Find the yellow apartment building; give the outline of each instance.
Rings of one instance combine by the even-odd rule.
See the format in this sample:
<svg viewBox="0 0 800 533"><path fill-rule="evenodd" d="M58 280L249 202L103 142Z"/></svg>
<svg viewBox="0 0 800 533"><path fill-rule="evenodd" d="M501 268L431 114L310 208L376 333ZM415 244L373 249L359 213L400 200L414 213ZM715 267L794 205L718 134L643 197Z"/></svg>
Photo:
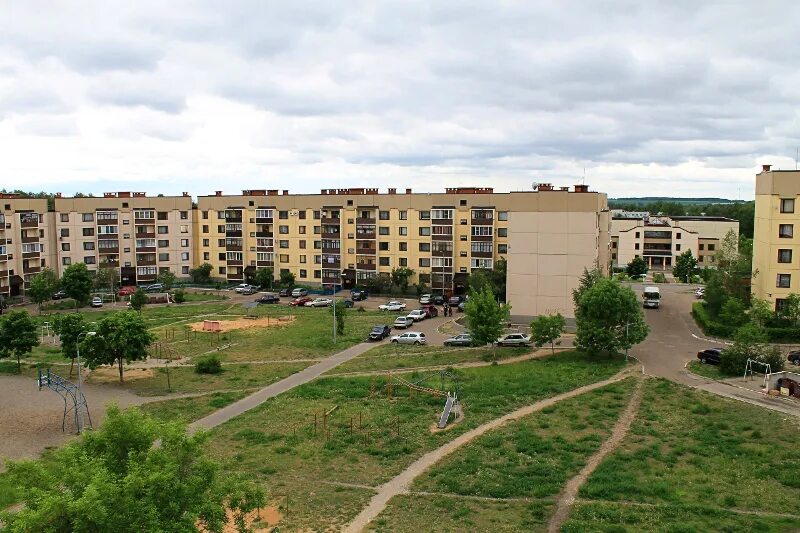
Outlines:
<svg viewBox="0 0 800 533"><path fill-rule="evenodd" d="M52 245L52 237L54 233L54 213L48 210L48 200L23 198L15 194L0 193L0 296L18 296L24 292L32 276L40 272L44 267L55 267L55 251Z"/></svg>
<svg viewBox="0 0 800 533"><path fill-rule="evenodd" d="M795 227L800 233L800 203L798 199L800 192L800 171L771 170L771 165L763 165L762 171L756 175L754 239L753 246L753 270L752 291L754 296L767 300L773 304L776 310L780 310L783 300L791 293L800 294L800 234L795 236Z"/></svg>

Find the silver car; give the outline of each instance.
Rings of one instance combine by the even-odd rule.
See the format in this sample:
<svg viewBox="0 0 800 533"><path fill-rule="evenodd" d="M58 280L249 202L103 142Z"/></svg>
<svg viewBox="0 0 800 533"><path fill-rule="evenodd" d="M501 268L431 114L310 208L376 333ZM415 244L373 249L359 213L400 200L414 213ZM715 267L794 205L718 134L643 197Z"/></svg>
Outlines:
<svg viewBox="0 0 800 533"><path fill-rule="evenodd" d="M406 329L414 324L414 320L406 316L400 316L393 322L393 327L399 329Z"/></svg>
<svg viewBox="0 0 800 533"><path fill-rule="evenodd" d="M513 334L508 334L502 337L496 341L496 346L529 346L531 341L531 337L520 333L511 333Z"/></svg>
<svg viewBox="0 0 800 533"><path fill-rule="evenodd" d="M391 337L391 343L396 344L408 344L417 345L426 344L426 338L424 333L418 332L404 332L404 333Z"/></svg>
<svg viewBox="0 0 800 533"><path fill-rule="evenodd" d="M313 300L305 303L305 307L327 307L332 305L332 301L328 298L316 298Z"/></svg>

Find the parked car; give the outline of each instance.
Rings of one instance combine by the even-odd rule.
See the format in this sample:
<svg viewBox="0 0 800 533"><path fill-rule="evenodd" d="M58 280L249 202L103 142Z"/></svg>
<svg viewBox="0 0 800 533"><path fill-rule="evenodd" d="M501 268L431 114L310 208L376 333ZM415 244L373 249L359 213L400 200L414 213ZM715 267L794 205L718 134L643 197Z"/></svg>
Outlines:
<svg viewBox="0 0 800 533"><path fill-rule="evenodd" d="M280 302L280 298L276 295L272 294L267 294L255 299L258 304L276 304Z"/></svg>
<svg viewBox="0 0 800 533"><path fill-rule="evenodd" d="M351 297L354 302L357 301L362 301L367 299L368 298L368 294L366 290L356 289L352 290L351 291Z"/></svg>
<svg viewBox="0 0 800 533"><path fill-rule="evenodd" d="M718 348L709 348L701 351L697 353L697 357L701 363L707 364L718 365L720 362L721 357L722 349Z"/></svg>
<svg viewBox="0 0 800 533"><path fill-rule="evenodd" d="M434 295L432 299L432 303L435 305L442 305L444 304L446 300L444 296L442 295Z"/></svg>
<svg viewBox="0 0 800 533"><path fill-rule="evenodd" d="M464 312L466 303L467 302L463 301L459 303L457 307L458 311L463 312Z"/></svg>
<svg viewBox="0 0 800 533"><path fill-rule="evenodd" d="M305 303L305 306L312 307L328 307L332 305L332 299L322 297L318 297Z"/></svg>
<svg viewBox="0 0 800 533"><path fill-rule="evenodd" d="M427 305L431 303L432 296L429 294L422 294L418 302L422 305Z"/></svg>
<svg viewBox="0 0 800 533"><path fill-rule="evenodd" d="M399 329L406 329L414 324L414 320L407 316L400 316L396 318L393 324L393 327Z"/></svg>
<svg viewBox="0 0 800 533"><path fill-rule="evenodd" d="M346 299L344 300L343 300L345 308L353 308L354 306L354 301L350 299Z"/></svg>
<svg viewBox="0 0 800 533"><path fill-rule="evenodd" d="M256 293L257 291L257 287L253 285L249 285L241 291L240 290L240 294L247 295L251 295Z"/></svg>
<svg viewBox="0 0 800 533"><path fill-rule="evenodd" d="M446 346L472 346L471 334L460 334L445 340L443 344Z"/></svg>
<svg viewBox="0 0 800 533"><path fill-rule="evenodd" d="M52 295L52 299L54 300L58 300L63 299L67 297L66 292L62 290L58 291Z"/></svg>
<svg viewBox="0 0 800 533"><path fill-rule="evenodd" d="M307 289L303 288L296 288L291 291L291 296L295 298L301 297L303 296L307 296L308 292Z"/></svg>
<svg viewBox="0 0 800 533"><path fill-rule="evenodd" d="M391 337L391 343L396 344L410 344L417 345L426 344L425 334L420 332L404 332L404 333Z"/></svg>
<svg viewBox="0 0 800 533"><path fill-rule="evenodd" d="M698 299L703 299L705 290L704 287L700 287L696 289L695 293L695 297Z"/></svg>
<svg viewBox="0 0 800 533"><path fill-rule="evenodd" d="M280 297L290 297L291 295L291 289L285 288L280 290L278 294Z"/></svg>
<svg viewBox="0 0 800 533"><path fill-rule="evenodd" d="M99 297L93 297L91 301L91 307L98 308L96 307L101 307L103 306L103 302L101 298Z"/></svg>
<svg viewBox="0 0 800 533"><path fill-rule="evenodd" d="M496 346L526 346L530 345L531 340L529 336L519 333L511 333L513 334L508 334L502 337L496 341Z"/></svg>
<svg viewBox="0 0 800 533"><path fill-rule="evenodd" d="M251 285L250 285L246 283L242 283L233 288L236 293L242 293L250 289Z"/></svg>
<svg viewBox="0 0 800 533"><path fill-rule="evenodd" d="M147 292L162 292L165 290L165 286L161 283L153 283L155 284L146 285L146 286L142 288Z"/></svg>
<svg viewBox="0 0 800 533"><path fill-rule="evenodd" d="M420 308L426 313L426 318L432 318L438 316L439 312L437 307L434 305L424 305Z"/></svg>
<svg viewBox="0 0 800 533"><path fill-rule="evenodd" d="M118 297L122 298L123 297L132 295L135 291L137 287L131 286L124 286L126 287L121 287L118 292Z"/></svg>
<svg viewBox="0 0 800 533"><path fill-rule="evenodd" d="M290 302L291 307L292 306L299 307L305 306L306 303L312 301L312 298L311 298L307 296L302 296L297 298L296 298Z"/></svg>
<svg viewBox="0 0 800 533"><path fill-rule="evenodd" d="M390 326L386 325L375 325L372 329L368 336L368 340L373 341L378 341L382 340L390 335L391 331Z"/></svg>
<svg viewBox="0 0 800 533"><path fill-rule="evenodd" d="M386 303L378 306L378 309L384 311L393 311L393 312L405 310L406 304L402 302L393 300Z"/></svg>
<svg viewBox="0 0 800 533"><path fill-rule="evenodd" d="M448 299L448 305L453 306L457 306L461 303L461 298L458 296L453 296Z"/></svg>
<svg viewBox="0 0 800 533"><path fill-rule="evenodd" d="M425 310L421 309L417 309L410 312L407 316L416 322L418 322L424 320L427 316L427 314Z"/></svg>
<svg viewBox="0 0 800 533"><path fill-rule="evenodd" d="M795 351L790 351L787 356L787 360L791 363L795 365L800 366L800 350L793 350Z"/></svg>

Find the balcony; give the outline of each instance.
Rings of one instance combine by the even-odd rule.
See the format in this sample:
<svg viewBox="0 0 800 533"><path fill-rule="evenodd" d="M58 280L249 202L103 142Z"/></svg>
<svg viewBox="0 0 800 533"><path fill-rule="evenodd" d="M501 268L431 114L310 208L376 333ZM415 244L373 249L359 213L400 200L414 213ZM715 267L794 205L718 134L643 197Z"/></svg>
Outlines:
<svg viewBox="0 0 800 533"><path fill-rule="evenodd" d="M136 266L155 266L156 264L156 260L154 259L150 259L146 260L137 260L136 262Z"/></svg>
<svg viewBox="0 0 800 533"><path fill-rule="evenodd" d="M274 267L274 261L257 261L257 266L258 268L267 267Z"/></svg>
<svg viewBox="0 0 800 533"><path fill-rule="evenodd" d="M39 242L39 237L38 235L32 236L24 236L24 234L21 238L21 242L24 243L35 243Z"/></svg>
<svg viewBox="0 0 800 533"><path fill-rule="evenodd" d="M226 237L242 237L243 233L242 230L228 230L226 229L225 233Z"/></svg>
<svg viewBox="0 0 800 533"><path fill-rule="evenodd" d="M453 239L453 235L451 234L434 234L430 236L433 241L452 241Z"/></svg>
<svg viewBox="0 0 800 533"><path fill-rule="evenodd" d="M448 250L442 250L433 248L431 252L432 257L452 257L453 255L453 251L452 249Z"/></svg>
<svg viewBox="0 0 800 533"><path fill-rule="evenodd" d="M340 252L340 246L334 246L331 244L326 243L322 242L321 249L326 252L329 252L339 254Z"/></svg>
<svg viewBox="0 0 800 533"><path fill-rule="evenodd" d="M152 253L156 252L156 247L140 247L136 246L135 251L138 253Z"/></svg>
<svg viewBox="0 0 800 533"><path fill-rule="evenodd" d="M22 259L39 258L40 256L40 252L36 251L37 252L32 252L22 253Z"/></svg>
<svg viewBox="0 0 800 533"><path fill-rule="evenodd" d="M321 224L327 224L339 226L341 223L341 219L337 217L322 217L321 220Z"/></svg>
<svg viewBox="0 0 800 533"><path fill-rule="evenodd" d="M356 249L356 253L359 255L375 255L377 254L377 250L376 248L366 247L358 247L357 245Z"/></svg>
<svg viewBox="0 0 800 533"><path fill-rule="evenodd" d="M323 231L320 236L324 239L340 239L341 237L341 232L335 231L337 232L329 232Z"/></svg>
<svg viewBox="0 0 800 533"><path fill-rule="evenodd" d="M374 230L370 232L365 231L359 232L356 233L356 239L375 240L376 238L376 233Z"/></svg>
<svg viewBox="0 0 800 533"><path fill-rule="evenodd" d="M26 274L36 274L40 272L41 271L41 267L36 267L30 266L32 267L27 267L23 266L23 273Z"/></svg>
<svg viewBox="0 0 800 533"><path fill-rule="evenodd" d="M230 251L242 251L243 247L242 245L238 245L226 244L225 249L225 250Z"/></svg>
<svg viewBox="0 0 800 533"><path fill-rule="evenodd" d="M434 225L441 225L452 226L453 224L453 219L432 219L431 222Z"/></svg>
<svg viewBox="0 0 800 533"><path fill-rule="evenodd" d="M273 238L274 234L273 232L267 231L257 231L256 233L256 237L259 238Z"/></svg>
<svg viewBox="0 0 800 533"><path fill-rule="evenodd" d="M108 217L97 214L96 221L97 226L108 225L118 225L118 218L116 215Z"/></svg>
<svg viewBox="0 0 800 533"><path fill-rule="evenodd" d="M138 282L139 281L154 281L157 279L157 275L158 274L155 273L151 274L137 274L136 278Z"/></svg>
<svg viewBox="0 0 800 533"><path fill-rule="evenodd" d="M98 248L98 253L102 255L105 254L115 254L113 255L119 254L119 247L117 246L115 247L108 247Z"/></svg>
<svg viewBox="0 0 800 533"><path fill-rule="evenodd" d="M97 235L97 239L100 240L115 240L119 238L119 234L117 233L106 233L102 234L98 233Z"/></svg>
<svg viewBox="0 0 800 533"><path fill-rule="evenodd" d="M324 276L320 279L322 279L322 283L328 285L341 285L342 283L342 279L338 277Z"/></svg>
<svg viewBox="0 0 800 533"><path fill-rule="evenodd" d="M376 219L374 218L356 218L356 224L363 225L375 225L376 223Z"/></svg>
<svg viewBox="0 0 800 533"><path fill-rule="evenodd" d="M474 226L493 226L493 219L477 218L472 218L471 221L471 225Z"/></svg>
<svg viewBox="0 0 800 533"><path fill-rule="evenodd" d="M257 224L272 224L274 221L273 217L256 217L255 220Z"/></svg>
<svg viewBox="0 0 800 533"><path fill-rule="evenodd" d="M8 255L6 254L0 254L0 262L4 262L8 260Z"/></svg>
<svg viewBox="0 0 800 533"><path fill-rule="evenodd" d="M152 232L135 233L135 238L140 239L153 239L157 236L156 235L154 231Z"/></svg>
<svg viewBox="0 0 800 533"><path fill-rule="evenodd" d="M378 266L374 263L356 263L356 266L357 270L360 270L375 271L377 267Z"/></svg>
<svg viewBox="0 0 800 533"><path fill-rule="evenodd" d="M231 216L226 216L225 221L228 223L242 223L242 216L240 213L239 215Z"/></svg>
<svg viewBox="0 0 800 533"><path fill-rule="evenodd" d="M475 251L471 251L470 254L471 257L480 258L491 258L493 257L493 253L491 252Z"/></svg>
<svg viewBox="0 0 800 533"><path fill-rule="evenodd" d="M226 263L229 266L243 266L243 260L227 260Z"/></svg>
<svg viewBox="0 0 800 533"><path fill-rule="evenodd" d="M470 238L471 241L480 242L490 242L494 239L492 235L472 235Z"/></svg>
<svg viewBox="0 0 800 533"><path fill-rule="evenodd" d="M243 280L243 276L244 276L243 272L232 272L234 273L230 273L226 274L227 279L230 281L239 281Z"/></svg>

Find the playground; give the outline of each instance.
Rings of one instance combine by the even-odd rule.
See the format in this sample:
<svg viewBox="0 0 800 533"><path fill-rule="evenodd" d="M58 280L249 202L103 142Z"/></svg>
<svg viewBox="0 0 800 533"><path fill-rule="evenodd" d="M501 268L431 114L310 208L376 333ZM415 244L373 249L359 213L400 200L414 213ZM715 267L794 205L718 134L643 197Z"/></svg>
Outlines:
<svg viewBox="0 0 800 533"><path fill-rule="evenodd" d="M196 322L188 324L191 331L208 332L227 332L240 329L259 328L278 328L290 325L295 321L295 317L291 315L277 316L260 316L255 315L249 316L245 315L244 317L227 320L205 320L201 322Z"/></svg>

